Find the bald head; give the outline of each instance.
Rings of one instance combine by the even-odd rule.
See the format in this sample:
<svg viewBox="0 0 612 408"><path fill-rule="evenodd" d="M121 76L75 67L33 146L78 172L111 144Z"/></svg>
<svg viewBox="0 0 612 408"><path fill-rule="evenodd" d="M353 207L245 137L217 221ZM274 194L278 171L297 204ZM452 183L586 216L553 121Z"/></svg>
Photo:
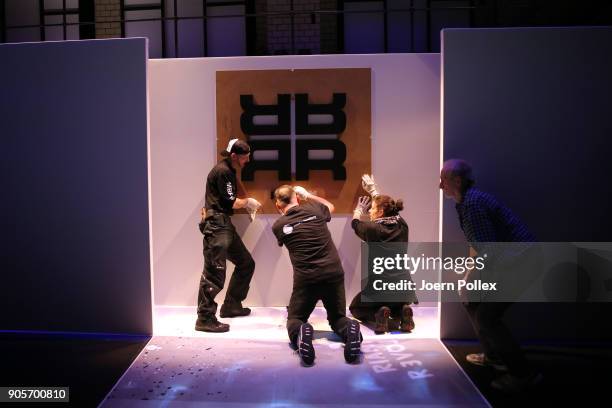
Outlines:
<svg viewBox="0 0 612 408"><path fill-rule="evenodd" d="M462 183L463 188L469 188L474 184L474 180L472 172L472 168L469 163L462 159L451 159L444 162L442 172L445 172L451 176L461 177Z"/></svg>
<svg viewBox="0 0 612 408"><path fill-rule="evenodd" d="M276 206L280 211L289 205L294 204L298 205L297 197L294 191L292 186L288 185L282 185L276 189L274 193L275 203Z"/></svg>
<svg viewBox="0 0 612 408"><path fill-rule="evenodd" d="M474 179L472 173L472 167L465 160L459 159L451 159L444 162L440 175L440 183L439 187L443 190L445 197L452 198L457 202L461 202L464 192L474 184Z"/></svg>

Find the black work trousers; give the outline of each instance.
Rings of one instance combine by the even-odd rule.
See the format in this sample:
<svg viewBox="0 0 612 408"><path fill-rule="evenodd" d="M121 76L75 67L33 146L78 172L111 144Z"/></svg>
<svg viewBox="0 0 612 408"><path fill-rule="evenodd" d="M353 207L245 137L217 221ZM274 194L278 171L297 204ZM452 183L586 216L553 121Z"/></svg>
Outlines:
<svg viewBox="0 0 612 408"><path fill-rule="evenodd" d="M327 313L327 319L332 329L337 335L341 337L344 343L346 340L346 329L348 324L351 320L346 315L346 302L344 284L344 280L336 282L328 282L304 285L300 284L294 285L288 308L287 330L291 343L296 347L300 326L307 322L318 301L321 300Z"/></svg>
<svg viewBox="0 0 612 408"><path fill-rule="evenodd" d="M215 213L209 212L203 222L199 226L203 236L203 244L204 266L199 285L198 302L198 315L200 319L206 319L212 317L216 314L217 307L214 298L223 289L226 277L226 260L230 261L235 265L225 298L225 303L232 304L240 303L246 298L251 280L255 267L255 263L231 221L230 216L222 213Z"/></svg>
<svg viewBox="0 0 612 408"><path fill-rule="evenodd" d="M473 327L480 341L486 356L495 360L501 360L508 368L509 373L518 376L523 376L528 374L530 369L527 361L523 354L519 345L502 319L505 312L512 303L506 302L483 302L481 303L471 302L464 304Z"/></svg>
<svg viewBox="0 0 612 408"><path fill-rule="evenodd" d="M391 312L391 317L395 317L400 318L403 305L411 303L389 302L363 302L361 298L362 292L359 292L353 299L349 307L349 309L352 315L363 322L374 322L376 313L381 307L386 306L390 308Z"/></svg>

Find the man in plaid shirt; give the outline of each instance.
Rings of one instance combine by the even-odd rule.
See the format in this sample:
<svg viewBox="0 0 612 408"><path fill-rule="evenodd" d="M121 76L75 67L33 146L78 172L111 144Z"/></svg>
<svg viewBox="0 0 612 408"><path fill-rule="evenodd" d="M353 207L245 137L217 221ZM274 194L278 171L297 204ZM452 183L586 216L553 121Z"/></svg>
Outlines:
<svg viewBox="0 0 612 408"><path fill-rule="evenodd" d="M440 175L440 188L446 197L454 200L461 227L469 244L478 255L487 254L487 265L499 264L519 256L530 247L535 238L522 221L494 197L473 187L474 183L471 166L462 159L453 159L445 162ZM540 381L541 375L532 371L518 344L502 320L503 315L512 302L467 302L465 306L471 321L485 353L470 354L466 357L468 362L483 366L490 366L506 373L492 382L491 386L502 391L515 392L526 389ZM499 246L492 244L496 242L507 243L526 243L522 245L513 244L510 249L500 250Z"/></svg>

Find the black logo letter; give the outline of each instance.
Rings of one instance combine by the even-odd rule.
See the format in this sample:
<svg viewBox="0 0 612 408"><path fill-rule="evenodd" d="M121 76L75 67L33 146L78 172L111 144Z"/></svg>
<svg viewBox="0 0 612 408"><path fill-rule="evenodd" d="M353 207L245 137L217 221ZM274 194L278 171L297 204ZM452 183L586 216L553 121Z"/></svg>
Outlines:
<svg viewBox="0 0 612 408"><path fill-rule="evenodd" d="M240 123L242 132L247 135L285 135L290 134L290 94L279 94L277 97L278 105L255 105L253 95L240 95L240 103L243 110L240 119ZM254 116L260 115L274 115L278 117L278 123L275 125L255 125L253 121Z"/></svg>
<svg viewBox="0 0 612 408"><path fill-rule="evenodd" d="M296 94L296 135L319 134L339 134L345 130L346 126L346 115L343 109L346 103L346 93L334 93L332 103L330 104L308 104L308 94ZM326 114L334 116L332 124L308 124L308 116L313 114Z"/></svg>

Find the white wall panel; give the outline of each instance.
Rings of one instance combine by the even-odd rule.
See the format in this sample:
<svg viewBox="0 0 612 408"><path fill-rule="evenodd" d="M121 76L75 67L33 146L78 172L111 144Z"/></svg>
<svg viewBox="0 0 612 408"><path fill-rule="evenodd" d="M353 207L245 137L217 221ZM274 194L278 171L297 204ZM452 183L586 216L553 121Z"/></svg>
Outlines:
<svg viewBox="0 0 612 408"><path fill-rule="evenodd" d="M372 121L373 171L384 192L406 200L403 215L410 224L410 241L438 241L438 194L440 78L438 54L389 54L376 55L248 57L166 60L151 60L149 64L150 84L153 242L155 305L195 305L199 279L202 268L202 237L197 227L203 202L205 178L216 161L215 71L220 70L368 67L372 68ZM250 305L286 306L291 290L292 270L286 249L278 247L270 229L276 215L260 215L253 224L244 216L234 216L234 223L256 262L256 270L246 303ZM330 228L341 257L346 274L348 301L359 289L359 241L351 229L349 214L334 215ZM224 292L217 297L222 300Z"/></svg>

